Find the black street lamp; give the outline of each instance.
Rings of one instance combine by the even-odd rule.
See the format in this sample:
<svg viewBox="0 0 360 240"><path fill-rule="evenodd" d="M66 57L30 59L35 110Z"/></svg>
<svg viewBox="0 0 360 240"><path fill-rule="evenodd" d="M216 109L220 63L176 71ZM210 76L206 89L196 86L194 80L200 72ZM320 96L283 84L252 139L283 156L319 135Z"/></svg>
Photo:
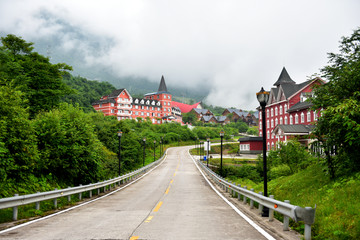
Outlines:
<svg viewBox="0 0 360 240"><path fill-rule="evenodd" d="M199 148L197 152L198 152L199 158L200 156L200 148L201 146L200 145L199 138L197 138L197 143L199 143Z"/></svg>
<svg viewBox="0 0 360 240"><path fill-rule="evenodd" d="M122 131L120 130L116 133L118 133L119 141L119 147L118 162L118 173L120 177L121 174L121 143Z"/></svg>
<svg viewBox="0 0 360 240"><path fill-rule="evenodd" d="M266 123L265 108L269 98L269 92L266 92L262 87L260 91L261 92L256 93L257 98L260 104L262 112L262 127L263 147L263 162L264 182L264 196L266 197L268 196L267 187L267 173L266 144ZM269 215L269 210L268 208L264 206L262 216L264 217L268 217Z"/></svg>
<svg viewBox="0 0 360 240"><path fill-rule="evenodd" d="M200 141L200 159L202 159L202 151L201 144L202 146L202 141Z"/></svg>
<svg viewBox="0 0 360 240"><path fill-rule="evenodd" d="M222 130L220 131L221 145L221 157L220 172L221 176L223 176L222 166L223 160L223 143L224 131Z"/></svg>
<svg viewBox="0 0 360 240"><path fill-rule="evenodd" d="M155 150L156 144L156 140L154 140L154 162L156 157L155 156Z"/></svg>
<svg viewBox="0 0 360 240"><path fill-rule="evenodd" d="M160 158L162 155L162 141L159 142Z"/></svg>
<svg viewBox="0 0 360 240"><path fill-rule="evenodd" d="M208 166L209 161L209 157L210 155L209 156L210 144L210 139L208 136L207 141L207 168Z"/></svg>
<svg viewBox="0 0 360 240"><path fill-rule="evenodd" d="M146 139L144 136L143 141L143 167L145 164L145 151Z"/></svg>

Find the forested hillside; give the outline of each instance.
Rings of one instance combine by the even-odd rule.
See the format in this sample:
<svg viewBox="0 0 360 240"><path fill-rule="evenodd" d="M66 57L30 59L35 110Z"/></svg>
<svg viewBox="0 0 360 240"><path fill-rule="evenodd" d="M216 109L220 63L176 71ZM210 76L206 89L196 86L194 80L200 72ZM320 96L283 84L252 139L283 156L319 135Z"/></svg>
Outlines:
<svg viewBox="0 0 360 240"><path fill-rule="evenodd" d="M63 73L63 82L73 90L73 93L67 95L63 97L62 101L69 103L76 103L86 112L94 111L94 110L91 104L95 101L100 99L101 96L107 95L111 93L116 88L108 82L99 82L94 80L92 81L82 77L78 76L73 76L69 73Z"/></svg>

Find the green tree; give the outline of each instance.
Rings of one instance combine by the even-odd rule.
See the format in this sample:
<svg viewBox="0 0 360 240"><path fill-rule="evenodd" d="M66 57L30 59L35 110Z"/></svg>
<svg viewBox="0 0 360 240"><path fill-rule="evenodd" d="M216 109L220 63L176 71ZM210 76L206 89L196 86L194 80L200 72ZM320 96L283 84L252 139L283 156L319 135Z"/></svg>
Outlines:
<svg viewBox="0 0 360 240"><path fill-rule="evenodd" d="M71 185L84 184L96 181L102 178L101 173L102 162L105 161L106 154L103 146L96 136L93 125L90 118L81 110L77 107L63 103L58 109L54 109L48 112L43 112L37 115L33 122L34 127L38 138L38 148L41 156L37 168L37 175L44 175L52 174L60 182Z"/></svg>
<svg viewBox="0 0 360 240"><path fill-rule="evenodd" d="M322 76L329 81L325 84L315 89L315 95L312 99L314 110L322 109L321 116L318 121L314 133L317 138L322 144L325 150L327 164L331 178L335 178L337 170L341 170L343 173L360 171L360 153L358 150L360 147L360 116L359 112L360 100L360 27L349 37L343 37L340 43L339 49L340 53L329 53L329 65L321 69ZM332 154L335 150L336 155Z"/></svg>
<svg viewBox="0 0 360 240"><path fill-rule="evenodd" d="M187 112L189 113L183 113L183 117L182 119L184 123L191 123L193 126L197 120L196 114L192 112Z"/></svg>
<svg viewBox="0 0 360 240"><path fill-rule="evenodd" d="M0 167L0 182L5 182L10 179L14 179L18 182L24 181L32 172L36 165L38 160L38 153L36 143L36 139L34 131L28 118L29 115L27 109L23 107L26 103L21 92L13 89L7 86L0 86Z"/></svg>
<svg viewBox="0 0 360 240"><path fill-rule="evenodd" d="M32 116L42 110L49 110L59 105L61 97L71 92L70 88L62 82L62 71L71 70L71 67L63 63L55 64L51 64L47 58L33 51L32 43L28 43L24 40L14 35L9 35L1 38L0 57L0 78L2 81L0 84L4 84L4 81L9 83L13 86L25 93L25 96L28 100L27 105Z"/></svg>

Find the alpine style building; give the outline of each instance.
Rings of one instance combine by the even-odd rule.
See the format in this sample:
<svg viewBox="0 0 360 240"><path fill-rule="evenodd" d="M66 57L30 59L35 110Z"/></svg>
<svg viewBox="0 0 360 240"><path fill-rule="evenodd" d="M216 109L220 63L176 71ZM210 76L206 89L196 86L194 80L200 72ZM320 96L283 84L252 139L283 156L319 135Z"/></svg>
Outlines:
<svg viewBox="0 0 360 240"><path fill-rule="evenodd" d="M308 136L315 127L311 124L318 119L319 111L313 111L310 109L312 105L310 101L306 101L312 94L312 88L316 85L324 84L324 82L321 78L317 78L298 84L293 81L284 67L278 79L274 84L275 88L271 88L268 102L266 106L266 129L265 129L267 138L266 141L267 150L276 147L276 143L279 141L285 141L296 136L301 143L305 145L308 145L310 141ZM261 137L263 132L262 125L261 112L259 112L259 134Z"/></svg>
<svg viewBox="0 0 360 240"><path fill-rule="evenodd" d="M160 124L166 122L182 122L181 111L176 107L172 107L172 95L168 92L163 75L157 92L145 94L144 98L141 99L137 98L132 98L129 92L125 89L114 90L110 95L104 96L98 101L94 102L92 105L96 111L100 111L109 116L116 116L119 121L125 119L150 119L153 124Z"/></svg>

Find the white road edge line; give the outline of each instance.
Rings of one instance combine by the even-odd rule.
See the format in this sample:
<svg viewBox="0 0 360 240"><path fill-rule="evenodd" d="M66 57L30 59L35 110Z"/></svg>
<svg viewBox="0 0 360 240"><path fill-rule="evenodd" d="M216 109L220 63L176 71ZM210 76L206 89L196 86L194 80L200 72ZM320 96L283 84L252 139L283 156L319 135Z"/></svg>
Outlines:
<svg viewBox="0 0 360 240"><path fill-rule="evenodd" d="M231 208L243 218L253 227L259 232L266 238L269 240L277 240L269 234L263 229L249 218L244 214L235 206L230 202L220 193L217 190L211 183L208 179L204 174L202 170L201 170L191 154L190 153L188 150L189 157L190 156L194 163L197 168L204 178L215 192L228 204Z"/></svg>
<svg viewBox="0 0 360 240"><path fill-rule="evenodd" d="M161 165L166 159L167 157L167 149L165 154L166 154L162 162L148 172L143 175L137 179L124 186L105 195L100 197L81 204L75 206L58 212L41 218L18 225L15 226L4 230L0 231L0 235L1 234L20 228L37 222L42 221L47 219L61 214L72 210L83 206L88 204L99 200L109 196L131 185L144 177Z"/></svg>

